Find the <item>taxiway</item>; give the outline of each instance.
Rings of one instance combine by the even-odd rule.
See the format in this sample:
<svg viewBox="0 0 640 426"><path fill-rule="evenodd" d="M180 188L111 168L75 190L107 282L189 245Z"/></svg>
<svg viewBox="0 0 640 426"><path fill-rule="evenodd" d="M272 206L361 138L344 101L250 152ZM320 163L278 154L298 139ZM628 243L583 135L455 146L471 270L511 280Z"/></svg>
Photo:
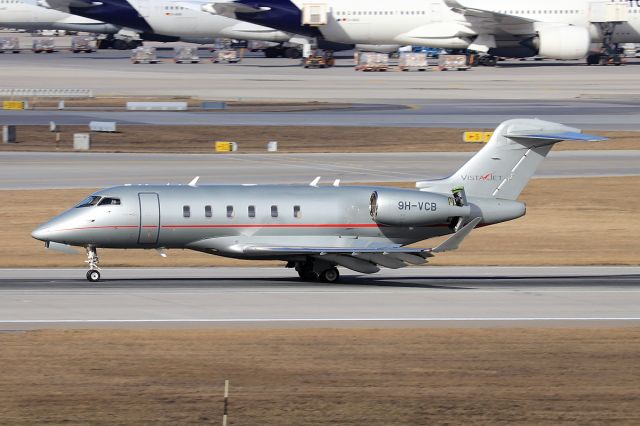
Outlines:
<svg viewBox="0 0 640 426"><path fill-rule="evenodd" d="M324 176L322 183L329 183L338 178L345 182L397 182L446 177L475 153L437 153L432 152L384 153L284 154L228 154L224 155L185 154L81 153L46 153L0 152L0 190L13 189L94 188L125 184L145 184L188 183L196 175L201 176L200 184L267 184L288 183L305 184L317 176ZM536 173L536 177L580 177L627 176L640 174L640 151L621 151L552 151Z"/></svg>

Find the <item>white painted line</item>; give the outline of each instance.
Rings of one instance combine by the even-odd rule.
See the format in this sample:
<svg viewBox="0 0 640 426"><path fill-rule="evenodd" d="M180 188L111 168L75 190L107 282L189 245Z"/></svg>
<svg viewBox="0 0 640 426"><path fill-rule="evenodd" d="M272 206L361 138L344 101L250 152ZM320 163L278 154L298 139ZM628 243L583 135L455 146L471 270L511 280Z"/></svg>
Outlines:
<svg viewBox="0 0 640 426"><path fill-rule="evenodd" d="M518 317L512 318L506 317L488 318L445 317L441 318L271 318L203 319L194 318L176 319L48 319L0 320L0 324L5 323L11 324L30 323L190 323L204 323L263 322L370 322L410 322L414 321L419 322L439 322L454 321L458 322L471 321L483 322L500 321L504 322L515 321L640 321L640 317L535 317L527 318Z"/></svg>

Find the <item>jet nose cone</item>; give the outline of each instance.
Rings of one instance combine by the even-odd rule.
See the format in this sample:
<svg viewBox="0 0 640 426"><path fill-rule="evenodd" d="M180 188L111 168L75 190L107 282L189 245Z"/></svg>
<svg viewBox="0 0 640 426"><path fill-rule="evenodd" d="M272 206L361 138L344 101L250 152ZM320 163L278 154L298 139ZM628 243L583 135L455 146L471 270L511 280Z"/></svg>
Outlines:
<svg viewBox="0 0 640 426"><path fill-rule="evenodd" d="M47 240L47 235L49 234L47 225L44 225L40 226L34 230L33 230L31 234L33 238L38 240L45 241Z"/></svg>

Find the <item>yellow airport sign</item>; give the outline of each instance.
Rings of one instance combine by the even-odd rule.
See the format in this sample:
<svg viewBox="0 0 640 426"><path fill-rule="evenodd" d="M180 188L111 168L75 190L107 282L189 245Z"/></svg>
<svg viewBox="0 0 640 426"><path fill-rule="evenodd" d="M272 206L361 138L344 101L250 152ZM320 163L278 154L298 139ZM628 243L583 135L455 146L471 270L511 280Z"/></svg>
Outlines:
<svg viewBox="0 0 640 426"><path fill-rule="evenodd" d="M484 143L488 142L493 134L493 132L472 131L468 131L463 133L463 141L469 143Z"/></svg>
<svg viewBox="0 0 640 426"><path fill-rule="evenodd" d="M234 142L222 141L216 141L215 144L215 151L218 152L231 152L236 151L237 147L236 143Z"/></svg>
<svg viewBox="0 0 640 426"><path fill-rule="evenodd" d="M24 108L24 102L20 101L3 101L3 109L6 110L23 110Z"/></svg>

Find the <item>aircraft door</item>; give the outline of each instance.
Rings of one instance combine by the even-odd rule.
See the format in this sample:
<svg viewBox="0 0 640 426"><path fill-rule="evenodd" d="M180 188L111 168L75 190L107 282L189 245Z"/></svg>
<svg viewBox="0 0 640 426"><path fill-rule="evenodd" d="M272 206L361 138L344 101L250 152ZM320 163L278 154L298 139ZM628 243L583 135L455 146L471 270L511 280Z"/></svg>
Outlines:
<svg viewBox="0 0 640 426"><path fill-rule="evenodd" d="M442 18L442 3L440 2L433 2L432 1L431 6L429 13L430 16L428 17L429 21L434 22L441 22Z"/></svg>
<svg viewBox="0 0 640 426"><path fill-rule="evenodd" d="M159 197L157 193L139 193L140 215L140 225L138 243L144 245L152 245L157 244L158 240L160 223L160 214Z"/></svg>

